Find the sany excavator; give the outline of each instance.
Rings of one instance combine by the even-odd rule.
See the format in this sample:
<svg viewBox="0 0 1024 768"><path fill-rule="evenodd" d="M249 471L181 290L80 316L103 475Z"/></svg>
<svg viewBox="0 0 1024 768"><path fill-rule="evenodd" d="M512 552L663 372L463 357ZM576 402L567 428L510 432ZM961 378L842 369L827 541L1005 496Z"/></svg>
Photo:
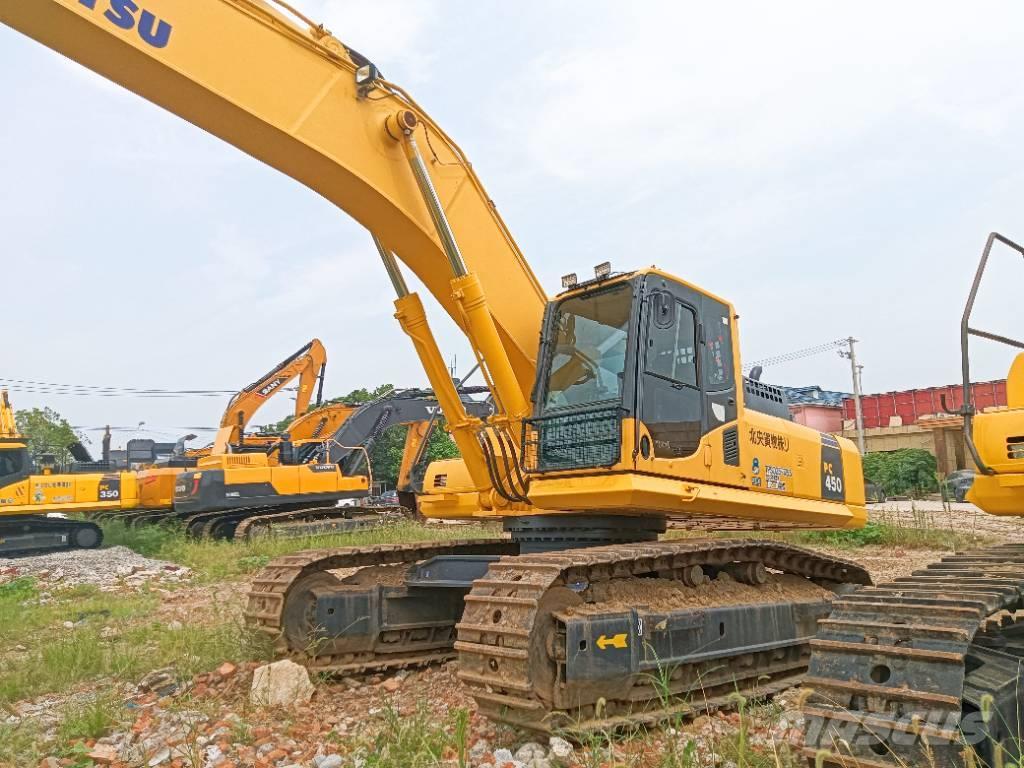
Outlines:
<svg viewBox="0 0 1024 768"><path fill-rule="evenodd" d="M255 532L264 533L272 526L275 532L290 531L295 535L350 529L354 510L368 515L379 508L342 508L337 505L338 499L368 497L372 480L369 455L376 441L388 429L398 426L409 426L403 457L412 462L422 461L421 445L426 436L416 425L435 424L440 405L432 392L421 390L398 390L362 405L328 406L325 416L314 410L292 423L299 435L314 424L313 431L321 434L306 439L281 437L264 452L235 453L199 459L196 468L181 473L176 481L173 508L191 535L218 538L248 537ZM489 402L472 400L468 395L480 393L474 388L460 389L461 404L476 418L486 417L493 410ZM402 491L415 491L411 478L415 465L402 463L399 472ZM337 485L343 480L359 485L358 489L340 496ZM336 424L331 433L322 434L325 424Z"/></svg>
<svg viewBox="0 0 1024 768"><path fill-rule="evenodd" d="M135 487L130 473L93 472L77 474L56 474L45 471L36 473L26 438L19 434L7 390L0 390L0 556L39 549L94 548L102 544L102 531L96 523L49 514L118 509L122 502L122 490L133 500Z"/></svg>
<svg viewBox="0 0 1024 768"><path fill-rule="evenodd" d="M807 683L815 691L803 710L808 722L806 754L820 764L874 768L913 766L1020 766L1024 757L1021 736L1024 696L1020 680L1024 649L1024 544L1005 544L957 553L893 582L864 589L837 602L814 643ZM1024 353L1017 352L1007 376L1007 408L978 413L974 407L970 371L970 339L981 338L1024 351L1024 341L977 328L971 321L979 289L994 245L1024 257L1024 247L995 232L986 241L961 321L962 406L946 410L963 418L964 441L978 471L966 499L992 515L1024 516Z"/></svg>
<svg viewBox="0 0 1024 768"><path fill-rule="evenodd" d="M213 444L210 448L187 451L184 456L171 460L167 466L157 466L139 471L139 506L147 510L171 509L176 478L185 468L196 465L197 461L212 456L220 457L229 453L246 450L246 428L258 410L295 379L299 379L295 399L294 416L298 419L306 414L316 389L316 406L321 403L326 360L326 351L319 339L313 339L256 381L242 389L231 398L224 412ZM277 438L272 435L251 440L248 449L265 451Z"/></svg>
<svg viewBox="0 0 1024 768"><path fill-rule="evenodd" d="M396 317L408 332L463 458L428 471L420 510L428 517L501 520L506 538L310 552L273 562L254 582L246 616L317 671L347 673L420 665L459 654L459 675L483 712L494 719L542 730L629 726L699 707L726 705L737 693L762 695L793 684L805 672L818 619L827 616L836 593L871 580L855 563L774 541L725 539L659 539L670 519L706 531L724 528L857 527L866 521L860 456L851 443L790 422L780 390L742 378L737 313L728 302L660 269L615 274L604 264L590 281L566 277L563 293L549 300L462 151L401 88L383 79L374 65L286 5L252 0L101 2L94 0L0 0L0 20L292 176L349 213L370 231L398 296ZM467 413L429 328L420 298L407 289L399 261L406 265L467 335L493 399L495 412L484 421ZM330 571L358 569L341 580Z"/></svg>

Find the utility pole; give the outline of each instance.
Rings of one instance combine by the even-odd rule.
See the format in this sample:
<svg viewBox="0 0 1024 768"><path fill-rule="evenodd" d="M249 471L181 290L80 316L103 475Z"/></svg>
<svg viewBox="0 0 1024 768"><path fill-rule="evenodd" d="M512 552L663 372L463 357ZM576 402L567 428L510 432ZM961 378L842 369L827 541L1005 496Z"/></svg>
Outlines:
<svg viewBox="0 0 1024 768"><path fill-rule="evenodd" d="M862 456L865 452L865 443L863 417L861 399L860 370L864 367L857 364L855 349L856 340L851 336L845 340L848 346L848 351L839 351L840 356L848 358L851 364L851 372L854 391L855 413L855 419L858 441L858 447Z"/></svg>

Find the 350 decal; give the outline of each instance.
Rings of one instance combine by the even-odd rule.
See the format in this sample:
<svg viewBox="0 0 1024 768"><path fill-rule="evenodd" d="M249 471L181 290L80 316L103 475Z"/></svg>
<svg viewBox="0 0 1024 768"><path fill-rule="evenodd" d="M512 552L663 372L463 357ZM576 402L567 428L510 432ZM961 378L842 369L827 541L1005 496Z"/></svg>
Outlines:
<svg viewBox="0 0 1024 768"><path fill-rule="evenodd" d="M118 28L125 30L135 29L142 41L155 48L163 48L168 45L173 29L171 24L157 17L150 11L142 8L132 0L107 0L101 5L107 8L102 14L105 19ZM78 0L79 4L93 11L97 11L98 0Z"/></svg>

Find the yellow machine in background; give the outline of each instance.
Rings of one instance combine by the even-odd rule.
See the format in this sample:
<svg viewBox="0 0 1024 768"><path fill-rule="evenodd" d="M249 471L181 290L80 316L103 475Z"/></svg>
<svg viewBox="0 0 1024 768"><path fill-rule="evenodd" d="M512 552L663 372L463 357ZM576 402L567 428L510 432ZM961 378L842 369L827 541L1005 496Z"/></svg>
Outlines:
<svg viewBox="0 0 1024 768"><path fill-rule="evenodd" d="M62 473L36 472L26 441L17 431L14 412L6 390L0 390L0 555L29 552L38 549L95 548L102 543L102 531L95 523L48 515L48 513L91 512L137 506L138 501L134 479L131 473Z"/></svg>
<svg viewBox="0 0 1024 768"><path fill-rule="evenodd" d="M267 451L280 437L271 435L247 438L245 430L257 411L295 379L299 379L294 408L295 424L303 423L315 389L317 406L321 401L326 362L326 351L319 339L313 339L259 379L232 396L224 412L213 445L207 448L186 451L182 457L174 457L165 464L137 471L139 486L139 506L149 509L170 509L173 503L176 478L184 469L192 468L210 456L218 457L232 452ZM216 462L211 466L222 466Z"/></svg>
<svg viewBox="0 0 1024 768"><path fill-rule="evenodd" d="M1010 367L1007 378L1007 409L977 413L973 406L970 373L970 340L972 336L998 342L1019 350L1024 349L1024 342L971 327L970 322L979 289L994 245L998 242L1024 256L1024 247L997 233L991 233L988 238L975 276L961 323L961 340L963 407L953 412L963 417L965 442L978 470L966 498L990 514L1024 516L1024 352L1018 352Z"/></svg>

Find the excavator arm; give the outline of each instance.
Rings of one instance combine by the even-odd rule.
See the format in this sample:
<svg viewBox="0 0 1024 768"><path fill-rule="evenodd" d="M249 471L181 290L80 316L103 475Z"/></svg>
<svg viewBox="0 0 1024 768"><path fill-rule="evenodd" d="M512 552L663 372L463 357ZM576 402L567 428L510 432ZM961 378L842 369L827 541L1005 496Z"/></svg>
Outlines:
<svg viewBox="0 0 1024 768"><path fill-rule="evenodd" d="M199 3L176 0L0 0L0 21L204 129L311 188L356 219L371 232L397 289L402 283L393 258L401 258L466 334L499 407L493 426L505 430L505 443L519 432L535 377L537 342L547 298L463 152L401 88L381 78L375 67L316 24L298 15L280 0L211 0ZM480 423L462 410L417 295L400 290L396 316L414 344L484 506L502 502L492 493L489 460L478 439Z"/></svg>
<svg viewBox="0 0 1024 768"><path fill-rule="evenodd" d="M353 475L359 472L377 439L389 428L399 425L411 425L432 422L440 412L439 402L434 393L424 390L402 390L361 405L349 416L332 436L327 441L312 441L304 448L310 452L308 458L301 447L299 452L303 462L308 461L316 452L323 451L326 444L326 461L340 465L344 475ZM465 410L477 418L484 419L492 413L493 407L489 402L472 400L469 395L487 391L480 388L464 388L459 390Z"/></svg>
<svg viewBox="0 0 1024 768"><path fill-rule="evenodd" d="M326 364L326 351L319 339L313 339L258 380L245 387L232 397L222 417L213 448L213 454L226 453L230 444L240 442L244 435L244 430L257 410L295 378L300 378L295 401L295 417L301 417L308 408L318 381L317 396L318 403L322 392L323 375Z"/></svg>
<svg viewBox="0 0 1024 768"><path fill-rule="evenodd" d="M11 406L7 390L0 390L0 438L7 439L13 439L21 437L17 430L14 411L12 406Z"/></svg>

